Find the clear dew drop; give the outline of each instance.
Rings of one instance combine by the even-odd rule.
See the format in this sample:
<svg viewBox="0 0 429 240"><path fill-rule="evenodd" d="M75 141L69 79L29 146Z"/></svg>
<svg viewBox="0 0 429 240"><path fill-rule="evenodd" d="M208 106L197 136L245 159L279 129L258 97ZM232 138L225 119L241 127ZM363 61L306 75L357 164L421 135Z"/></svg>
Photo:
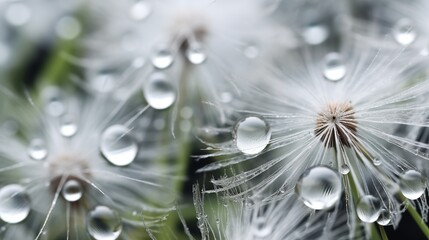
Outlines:
<svg viewBox="0 0 429 240"><path fill-rule="evenodd" d="M108 207L104 206L97 206L92 210L88 213L87 220L87 231L94 239L99 240L114 240L118 238L121 233L122 229L122 224L121 219L118 213Z"/></svg>
<svg viewBox="0 0 429 240"><path fill-rule="evenodd" d="M174 103L176 99L176 93L175 88L171 82L167 78L165 74L161 73L155 73L151 75L149 81L145 85L143 91L146 100L151 107L155 109L161 110L166 109Z"/></svg>
<svg viewBox="0 0 429 240"><path fill-rule="evenodd" d="M347 175L350 171L350 169L348 165L347 164L343 164L340 168L340 173L344 175Z"/></svg>
<svg viewBox="0 0 429 240"><path fill-rule="evenodd" d="M62 122L60 128L60 132L63 137L71 137L75 135L78 129L77 125L72 121L71 117L66 117L62 119Z"/></svg>
<svg viewBox="0 0 429 240"><path fill-rule="evenodd" d="M82 186L78 181L73 179L68 179L70 180L67 180L62 189L62 192L61 192L64 199L69 202L75 202L80 200L83 195L83 190Z"/></svg>
<svg viewBox="0 0 429 240"><path fill-rule="evenodd" d="M413 23L411 20L404 18L396 22L396 23L393 27L393 34L396 41L400 44L404 46L408 45L414 42L417 36L417 34L414 28Z"/></svg>
<svg viewBox="0 0 429 240"><path fill-rule="evenodd" d="M379 218L381 209L381 203L379 199L371 195L365 195L360 199L356 209L359 219L364 222L371 223L375 222Z"/></svg>
<svg viewBox="0 0 429 240"><path fill-rule="evenodd" d="M372 160L374 165L376 166L380 166L382 162L381 161L379 158L375 158Z"/></svg>
<svg viewBox="0 0 429 240"><path fill-rule="evenodd" d="M338 81L342 79L343 79L346 74L346 67L340 54L336 53L337 52L333 52L326 55L324 61L324 65L323 72L324 76L327 80L334 81Z"/></svg>
<svg viewBox="0 0 429 240"><path fill-rule="evenodd" d="M271 131L267 123L259 117L252 117L247 117L236 124L234 132L234 138L237 148L242 152L246 154L256 154L262 152L266 147L269 143L271 136Z"/></svg>
<svg viewBox="0 0 429 240"><path fill-rule="evenodd" d="M41 138L37 138L32 140L31 139L28 152L30 157L35 160L42 160L46 158L48 154L48 151L45 144L44 140L40 139Z"/></svg>
<svg viewBox="0 0 429 240"><path fill-rule="evenodd" d="M106 129L103 133L101 137L100 148L101 152L106 159L111 163L116 166L125 166L131 164L137 156L138 148L137 142L135 140L129 133L129 129L124 126L120 125L113 125Z"/></svg>
<svg viewBox="0 0 429 240"><path fill-rule="evenodd" d="M322 209L327 209L333 206L337 203L341 196L342 190L341 180L340 176L337 172L330 168L325 166L317 166L308 169L301 175L295 187L295 190L297 194L303 202L304 204L313 209L319 210Z"/></svg>
<svg viewBox="0 0 429 240"><path fill-rule="evenodd" d="M377 221L378 224L382 226L386 226L391 224L391 217L389 211L385 210L387 209L383 209L380 211L380 215Z"/></svg>
<svg viewBox="0 0 429 240"><path fill-rule="evenodd" d="M129 13L132 19L139 21L141 21L145 19L151 14L152 10L152 8L149 2L145 0L139 0L131 6L130 11Z"/></svg>
<svg viewBox="0 0 429 240"><path fill-rule="evenodd" d="M259 217L255 219L253 225L253 235L258 238L265 238L269 236L272 232L272 227L267 224L267 219L263 217Z"/></svg>
<svg viewBox="0 0 429 240"><path fill-rule="evenodd" d="M189 61L190 62L195 65L202 64L207 58L207 56L203 48L200 44L192 44L186 51L186 57Z"/></svg>
<svg viewBox="0 0 429 240"><path fill-rule="evenodd" d="M26 219L30 212L31 207L31 203L30 198L23 187L15 184L11 184L4 187L0 190L0 218L5 222L15 224L13 223L18 223Z"/></svg>
<svg viewBox="0 0 429 240"><path fill-rule="evenodd" d="M157 48L154 52L151 58L151 63L152 61L153 66L159 69L163 69L168 68L172 64L174 59L173 54L168 48Z"/></svg>
<svg viewBox="0 0 429 240"><path fill-rule="evenodd" d="M407 198L411 200L414 200L420 198L423 194L426 188L426 184L427 180L420 172L413 170L409 170L407 171L401 175L399 184L402 194Z"/></svg>
<svg viewBox="0 0 429 240"><path fill-rule="evenodd" d="M305 41L306 42L311 45L318 45L322 43L328 39L330 32L328 27L324 25L320 24L311 24L305 28L302 34Z"/></svg>

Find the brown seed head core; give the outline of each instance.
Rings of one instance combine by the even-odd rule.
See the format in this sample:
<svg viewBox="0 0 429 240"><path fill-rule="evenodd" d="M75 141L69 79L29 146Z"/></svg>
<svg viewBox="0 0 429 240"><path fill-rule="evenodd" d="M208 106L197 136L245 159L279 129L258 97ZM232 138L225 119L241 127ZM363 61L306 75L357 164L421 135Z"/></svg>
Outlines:
<svg viewBox="0 0 429 240"><path fill-rule="evenodd" d="M331 147L344 146L351 147L352 142L356 142L357 122L354 116L355 112L352 106L349 102L341 103L335 102L331 102L317 115L316 124L315 135L323 142L326 147Z"/></svg>

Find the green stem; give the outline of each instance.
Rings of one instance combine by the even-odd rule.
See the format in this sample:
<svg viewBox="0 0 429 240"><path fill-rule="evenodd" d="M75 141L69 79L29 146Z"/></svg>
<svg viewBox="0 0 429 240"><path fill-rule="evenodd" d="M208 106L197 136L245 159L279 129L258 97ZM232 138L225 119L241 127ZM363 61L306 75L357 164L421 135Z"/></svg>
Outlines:
<svg viewBox="0 0 429 240"><path fill-rule="evenodd" d="M419 227L426 237L428 240L429 238L429 228L425 223L418 212L417 211L405 197L401 194L401 198L404 200L405 200L407 206L407 210Z"/></svg>
<svg viewBox="0 0 429 240"><path fill-rule="evenodd" d="M385 231L384 227L383 227L379 225L379 230L381 234L382 240L388 240L388 237Z"/></svg>

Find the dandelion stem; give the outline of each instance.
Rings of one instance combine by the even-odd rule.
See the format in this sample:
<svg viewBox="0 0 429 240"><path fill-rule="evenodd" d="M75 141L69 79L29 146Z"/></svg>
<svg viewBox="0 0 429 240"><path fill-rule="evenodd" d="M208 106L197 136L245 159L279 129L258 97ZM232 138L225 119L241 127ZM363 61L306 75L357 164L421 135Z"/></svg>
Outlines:
<svg viewBox="0 0 429 240"><path fill-rule="evenodd" d="M388 237L385 231L384 227L383 227L379 225L379 230L381 234L382 240L388 240Z"/></svg>
<svg viewBox="0 0 429 240"><path fill-rule="evenodd" d="M418 212L417 211L407 199L401 194L400 196L403 201L405 201L407 209L407 210L419 227L428 240L429 238L429 228L425 223Z"/></svg>

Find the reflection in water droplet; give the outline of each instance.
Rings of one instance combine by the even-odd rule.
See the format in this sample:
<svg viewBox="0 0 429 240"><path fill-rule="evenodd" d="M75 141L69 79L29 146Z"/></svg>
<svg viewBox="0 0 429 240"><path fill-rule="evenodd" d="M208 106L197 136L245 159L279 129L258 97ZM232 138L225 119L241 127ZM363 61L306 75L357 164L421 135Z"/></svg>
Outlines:
<svg viewBox="0 0 429 240"><path fill-rule="evenodd" d="M401 175L399 184L402 194L407 198L411 200L414 200L420 198L423 194L426 188L426 184L427 180L420 172L413 170L409 170L405 172L405 173Z"/></svg>
<svg viewBox="0 0 429 240"><path fill-rule="evenodd" d="M114 240L118 238L121 233L122 229L122 223L119 214L115 211L105 206L97 206L92 210L88 213L87 220L87 231L94 239L99 240Z"/></svg>
<svg viewBox="0 0 429 240"><path fill-rule="evenodd" d="M365 196L364 196L360 199L356 209L358 217L362 220L361 221L369 223L373 223L374 222L379 218L381 209L381 203L379 199L371 195L367 195Z"/></svg>
<svg viewBox="0 0 429 240"><path fill-rule="evenodd" d="M382 226L386 226L391 224L391 217L389 211L385 210L387 209L383 209L380 211L380 215L377 221L378 224Z"/></svg>
<svg viewBox="0 0 429 240"><path fill-rule="evenodd" d="M169 67L173 62L174 58L172 52L167 48L157 48L153 54L151 58L151 61L154 67L161 69L164 69Z"/></svg>
<svg viewBox="0 0 429 240"><path fill-rule="evenodd" d="M332 81L338 81L344 78L344 77L346 73L346 67L340 54L336 53L337 52L334 52L327 54L325 58L325 63L323 71L323 73L326 79Z"/></svg>
<svg viewBox="0 0 429 240"><path fill-rule="evenodd" d="M206 59L207 57L204 51L204 50L200 44L192 44L186 51L186 56L190 63L197 65L203 63Z"/></svg>
<svg viewBox="0 0 429 240"><path fill-rule="evenodd" d="M333 206L337 203L341 196L342 190L341 179L339 174L330 168L325 166L317 166L308 169L302 174L298 181L296 185L295 190L297 194L304 203L306 205L311 208L316 210L325 209L329 208Z"/></svg>
<svg viewBox="0 0 429 240"><path fill-rule="evenodd" d="M73 179L69 179L64 185L62 191L62 195L65 200L69 202L75 202L81 199L81 198L83 194L83 189L80 183L77 181Z"/></svg>
<svg viewBox="0 0 429 240"><path fill-rule="evenodd" d="M152 10L151 6L149 2L145 0L140 0L135 3L134 3L130 9L130 16L135 20L140 21L145 19L151 14Z"/></svg>
<svg viewBox="0 0 429 240"><path fill-rule="evenodd" d="M330 32L327 26L320 24L313 24L311 25L310 25L304 29L303 34L304 39L308 44L313 45L317 45L323 43L329 36Z"/></svg>
<svg viewBox="0 0 429 240"><path fill-rule="evenodd" d="M67 137L71 137L75 135L78 129L77 125L72 121L70 116L67 116L63 118L62 121L60 128L60 132L62 136Z"/></svg>
<svg viewBox="0 0 429 240"><path fill-rule="evenodd" d="M400 44L405 46L410 44L414 42L417 36L417 34L414 28L413 23L411 20L403 18L404 19L401 19L394 25L393 30L393 34L396 41Z"/></svg>
<svg viewBox="0 0 429 240"><path fill-rule="evenodd" d="M18 223L26 219L30 212L31 206L31 202L29 196L23 187L15 184L11 184L4 187L0 190L0 218L5 222L15 224L13 223Z"/></svg>
<svg viewBox="0 0 429 240"><path fill-rule="evenodd" d="M42 160L46 158L48 154L48 151L46 147L45 143L42 139L36 138L31 141L29 147L29 155L32 159L37 160Z"/></svg>
<svg viewBox="0 0 429 240"><path fill-rule="evenodd" d="M148 103L152 108L160 110L165 109L171 106L175 102L176 98L176 92L174 87L172 83L167 79L165 74L161 73L155 73L151 75L149 81L145 85L143 90L145 98Z"/></svg>
<svg viewBox="0 0 429 240"><path fill-rule="evenodd" d="M102 154L108 161L114 165L119 166L125 166L131 164L134 160L137 155L138 150L138 146L135 140L129 133L129 129L121 125L113 125L106 129L103 133L101 137L100 148Z"/></svg>
<svg viewBox="0 0 429 240"><path fill-rule="evenodd" d="M271 136L271 131L267 123L263 120L258 117L246 117L246 118L238 122L235 127L234 132L234 138L237 148L242 152L246 154L255 154L259 153L264 150L269 143Z"/></svg>

